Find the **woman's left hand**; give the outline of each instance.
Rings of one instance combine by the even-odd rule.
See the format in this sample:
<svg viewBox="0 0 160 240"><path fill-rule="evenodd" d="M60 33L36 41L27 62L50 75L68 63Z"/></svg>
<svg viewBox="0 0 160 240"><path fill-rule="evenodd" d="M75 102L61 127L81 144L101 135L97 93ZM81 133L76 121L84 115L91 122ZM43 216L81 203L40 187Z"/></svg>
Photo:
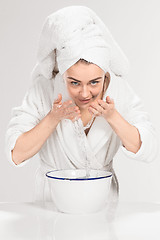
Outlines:
<svg viewBox="0 0 160 240"><path fill-rule="evenodd" d="M108 95L106 98L106 102L102 101L104 100L99 99L90 104L89 108L88 109L88 110L90 113L95 115L96 116L101 116L105 118L107 120L111 118L113 113L115 112L115 106L113 98L112 100Z"/></svg>

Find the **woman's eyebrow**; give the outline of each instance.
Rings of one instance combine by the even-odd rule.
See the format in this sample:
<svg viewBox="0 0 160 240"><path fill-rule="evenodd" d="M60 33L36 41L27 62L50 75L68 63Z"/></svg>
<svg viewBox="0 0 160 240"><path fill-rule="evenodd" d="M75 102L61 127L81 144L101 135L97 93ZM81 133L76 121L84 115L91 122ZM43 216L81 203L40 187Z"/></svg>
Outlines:
<svg viewBox="0 0 160 240"><path fill-rule="evenodd" d="M78 82L82 82L81 81L76 79L72 77L66 77L73 80L74 80ZM89 81L89 82L97 80L103 78L101 77L97 77L97 78L90 80Z"/></svg>

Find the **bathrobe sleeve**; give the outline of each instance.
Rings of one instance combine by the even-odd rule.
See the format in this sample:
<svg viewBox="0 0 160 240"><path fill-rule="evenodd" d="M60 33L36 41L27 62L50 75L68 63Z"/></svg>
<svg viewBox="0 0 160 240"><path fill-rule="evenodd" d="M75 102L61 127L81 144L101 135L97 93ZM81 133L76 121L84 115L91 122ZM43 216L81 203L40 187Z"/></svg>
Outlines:
<svg viewBox="0 0 160 240"><path fill-rule="evenodd" d="M12 160L11 151L14 147L17 139L21 134L30 130L39 123L43 116L42 112L43 104L40 97L41 93L40 82L36 82L29 88L24 97L21 106L15 107L12 109L11 114L11 119L8 125L5 137L5 149L6 155L11 164L17 167L25 165L28 161L25 161L18 165L15 165L13 161Z"/></svg>
<svg viewBox="0 0 160 240"><path fill-rule="evenodd" d="M144 111L143 106L143 104L141 100L134 91L128 83L127 80L123 79L124 83L124 86L123 93L125 97L125 101L126 111L125 118L129 123L133 125L138 129L142 143L140 148L137 153L132 153L134 152L129 151L121 144L121 148L124 154L128 157L133 159L142 161L146 162L150 162L156 158L158 151L158 139L156 133L156 131L150 120L150 117L148 113Z"/></svg>

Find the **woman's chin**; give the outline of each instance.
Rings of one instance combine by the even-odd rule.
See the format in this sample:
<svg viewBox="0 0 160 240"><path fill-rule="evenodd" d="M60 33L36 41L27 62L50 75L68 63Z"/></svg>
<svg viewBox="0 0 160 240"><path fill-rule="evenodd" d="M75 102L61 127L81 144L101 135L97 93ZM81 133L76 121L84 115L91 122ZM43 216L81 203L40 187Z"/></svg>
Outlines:
<svg viewBox="0 0 160 240"><path fill-rule="evenodd" d="M87 110L89 106L89 104L81 104L77 102L74 103L79 107L80 110Z"/></svg>

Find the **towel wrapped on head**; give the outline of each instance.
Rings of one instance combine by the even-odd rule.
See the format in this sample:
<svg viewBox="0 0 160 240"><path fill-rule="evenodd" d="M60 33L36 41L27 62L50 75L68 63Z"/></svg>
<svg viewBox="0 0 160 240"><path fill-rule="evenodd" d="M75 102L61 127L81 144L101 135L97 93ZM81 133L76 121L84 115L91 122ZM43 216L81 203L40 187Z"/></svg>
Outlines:
<svg viewBox="0 0 160 240"><path fill-rule="evenodd" d="M47 17L44 23L39 41L37 60L37 63L32 72L32 77L33 79L42 74L45 78L50 79L53 77L53 73L57 73L58 72L62 75L65 71L73 65L81 58L93 63L103 69L105 73L112 71L116 75L124 76L128 74L129 65L128 60L122 51L101 19L97 16L95 12L89 8L85 6L70 6L61 9L53 13Z"/></svg>

